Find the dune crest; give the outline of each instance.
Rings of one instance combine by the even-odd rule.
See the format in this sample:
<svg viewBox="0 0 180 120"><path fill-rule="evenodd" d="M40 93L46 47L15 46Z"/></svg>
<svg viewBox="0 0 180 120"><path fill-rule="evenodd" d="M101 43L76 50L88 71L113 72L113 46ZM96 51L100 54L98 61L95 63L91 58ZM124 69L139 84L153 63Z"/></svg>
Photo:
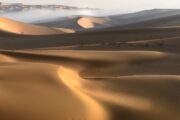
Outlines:
<svg viewBox="0 0 180 120"><path fill-rule="evenodd" d="M76 71L74 70L69 69L61 66L58 70L58 73L59 77L64 83L68 87L81 99L83 100L85 107L86 105L86 110L87 112L85 118L87 120L93 120L91 119L98 120L108 120L108 114L106 110L97 102L86 94L84 93L82 89L84 89L83 87L85 86L81 85L81 82L84 82L84 79L80 77ZM94 109L95 108L97 109Z"/></svg>
<svg viewBox="0 0 180 120"><path fill-rule="evenodd" d="M6 32L16 34L31 35L48 35L68 33L73 33L71 32L73 31L68 29L68 30L61 28L58 29L50 28L42 26L29 24L16 21L6 18L1 17L0 20L0 30Z"/></svg>
<svg viewBox="0 0 180 120"><path fill-rule="evenodd" d="M0 100L0 111L2 111L6 114L1 114L6 120L21 119L31 120L32 119L42 119L47 120L51 119L55 120L64 119L73 119L77 120L82 119L90 120L94 119L103 120L119 120L119 118L135 119L144 120L140 115L144 115L153 120L171 118L174 120L178 120L179 111L178 103L172 101L177 101L175 97L179 97L178 91L180 79L179 74L175 75L175 73L164 68L168 67L171 68L176 65L178 65L179 58L171 54L165 52L147 51L97 51L59 51L55 54L51 49L49 52L43 51L0 51L1 56L5 56L4 60L8 65L9 61L6 61L6 57L16 59L13 65L9 65L1 66L0 72L1 84L0 90L3 95ZM16 110L15 114L11 115L13 110ZM157 71L155 71L153 66L156 66ZM118 76L113 74L118 72ZM176 71L180 71L178 67ZM154 70L157 74L153 74ZM19 92L22 88L23 92ZM115 110L118 114L114 114ZM13 102L14 100L18 102Z"/></svg>
<svg viewBox="0 0 180 120"><path fill-rule="evenodd" d="M110 19L106 17L106 18L91 17L84 17L80 18L77 22L81 27L86 28L94 28L95 26L102 25L110 20Z"/></svg>

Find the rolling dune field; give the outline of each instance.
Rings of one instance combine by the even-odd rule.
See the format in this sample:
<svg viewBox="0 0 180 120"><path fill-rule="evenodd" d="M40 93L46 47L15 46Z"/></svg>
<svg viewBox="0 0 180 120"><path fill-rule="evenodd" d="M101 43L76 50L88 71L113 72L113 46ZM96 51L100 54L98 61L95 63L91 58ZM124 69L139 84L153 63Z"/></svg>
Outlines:
<svg viewBox="0 0 180 120"><path fill-rule="evenodd" d="M0 120L180 120L180 48L179 44L180 38L180 28L176 27L172 27L160 26L151 28L123 29L121 27L97 28L101 24L105 26L111 19L105 18L101 18L83 17L85 18L74 19L82 30L78 31L73 27L62 28L46 26L42 24L36 25L27 24L4 18L0 18ZM86 29L92 27L95 29Z"/></svg>

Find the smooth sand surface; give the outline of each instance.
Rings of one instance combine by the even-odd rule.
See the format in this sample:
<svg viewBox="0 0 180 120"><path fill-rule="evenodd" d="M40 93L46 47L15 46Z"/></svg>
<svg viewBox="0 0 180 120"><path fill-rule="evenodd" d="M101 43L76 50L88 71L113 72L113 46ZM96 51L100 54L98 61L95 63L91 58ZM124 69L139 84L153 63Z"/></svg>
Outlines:
<svg viewBox="0 0 180 120"><path fill-rule="evenodd" d="M1 117L4 120L8 120L15 119L19 120L24 119L31 120L29 119L45 120L54 119L52 120L67 119L72 119L77 120L82 119L93 120L91 119L104 120L134 119L141 120L156 120L160 119L171 120L169 119L178 120L179 118L179 104L180 106L179 97L179 86L180 78L179 73L180 69L179 64L180 57L176 54L152 51L89 51L56 51L51 50L45 51L32 50L34 51L21 51L17 52L7 51L0 51L1 57L1 67L0 71L1 85L0 89L1 93L0 105Z"/></svg>
<svg viewBox="0 0 180 120"><path fill-rule="evenodd" d="M0 21L0 30L6 32L16 34L31 35L48 35L55 34L70 33L75 32L72 30L63 28L61 29L62 28L56 29L50 28L42 26L34 25L29 24L16 21L5 18L2 18L1 16Z"/></svg>
<svg viewBox="0 0 180 120"><path fill-rule="evenodd" d="M108 30L100 30L81 32L71 34L45 35L33 36L40 33L34 30L23 26L23 30L32 31L33 35L24 35L1 32L0 35L0 120L180 120L180 49L179 44L180 36L180 32L179 28L161 28L139 29L132 29L120 30L116 28L111 28ZM13 32L19 33L18 27L13 27ZM11 29L7 26L7 30ZM53 31L58 29L53 28Z"/></svg>

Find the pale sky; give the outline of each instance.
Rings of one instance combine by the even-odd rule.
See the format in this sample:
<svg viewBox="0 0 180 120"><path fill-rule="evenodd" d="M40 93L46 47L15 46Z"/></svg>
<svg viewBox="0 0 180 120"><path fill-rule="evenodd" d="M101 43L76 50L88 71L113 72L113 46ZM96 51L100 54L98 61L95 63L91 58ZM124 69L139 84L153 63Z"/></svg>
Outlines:
<svg viewBox="0 0 180 120"><path fill-rule="evenodd" d="M122 11L126 11L128 12L141 10L148 9L158 8L175 9L180 9L180 0L0 0L2 2L17 2L29 4L59 4L75 6L84 7L98 8L105 9L117 9Z"/></svg>

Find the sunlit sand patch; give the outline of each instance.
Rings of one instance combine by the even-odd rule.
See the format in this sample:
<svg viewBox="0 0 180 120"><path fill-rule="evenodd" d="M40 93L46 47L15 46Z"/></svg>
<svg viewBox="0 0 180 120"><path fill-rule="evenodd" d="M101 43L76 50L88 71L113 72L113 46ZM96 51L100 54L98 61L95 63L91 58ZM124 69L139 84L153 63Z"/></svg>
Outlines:
<svg viewBox="0 0 180 120"><path fill-rule="evenodd" d="M68 32L72 32L72 31L61 28L63 29L58 28L60 29L58 29L50 28L42 26L29 24L20 22L5 18L0 17L0 30L6 32L16 34L31 35L45 35L58 34L62 34Z"/></svg>
<svg viewBox="0 0 180 120"><path fill-rule="evenodd" d="M88 96L89 95L93 96L102 100L103 101L109 102L109 103L125 107L141 111L148 111L153 109L153 106L151 102L147 99L139 97L128 95L123 94L119 92L118 94L107 92L109 91L93 91L86 89L86 86L84 86L84 82L85 80L75 71L64 67L60 67L58 71L58 74L60 78L71 90L75 92L80 99L82 99L85 104L87 107L87 118L90 119L96 119L103 120L109 118L105 115L107 115L107 113L103 108L103 107L98 104L98 103ZM94 117L95 116L97 117Z"/></svg>
<svg viewBox="0 0 180 120"><path fill-rule="evenodd" d="M61 31L63 31L65 33L75 33L75 30L66 28L53 28Z"/></svg>
<svg viewBox="0 0 180 120"><path fill-rule="evenodd" d="M0 63L4 62L2 63L7 62L14 62L15 60L13 58L3 55L0 54Z"/></svg>
<svg viewBox="0 0 180 120"><path fill-rule="evenodd" d="M59 78L64 82L64 84L68 86L77 96L78 97L80 98L86 107L87 108L86 111L86 120L106 120L108 119L108 115L104 108L97 102L83 92L81 88L82 88L81 83L82 79L83 80L78 74L76 71L63 67L60 67L58 71Z"/></svg>
<svg viewBox="0 0 180 120"><path fill-rule="evenodd" d="M95 27L95 24L100 24L101 25L105 23L111 19L107 18L103 18L89 17L84 17L80 18L77 22L81 27L86 28L91 28Z"/></svg>

